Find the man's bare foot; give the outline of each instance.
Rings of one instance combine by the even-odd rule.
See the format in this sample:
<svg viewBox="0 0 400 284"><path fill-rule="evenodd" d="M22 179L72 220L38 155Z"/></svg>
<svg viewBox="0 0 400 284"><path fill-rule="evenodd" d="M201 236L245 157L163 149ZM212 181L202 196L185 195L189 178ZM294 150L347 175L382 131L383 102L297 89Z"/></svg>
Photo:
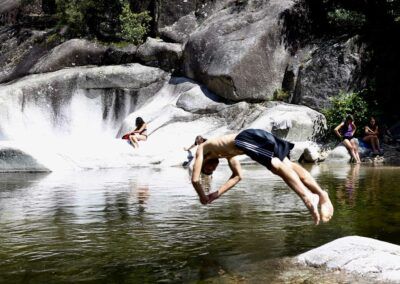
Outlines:
<svg viewBox="0 0 400 284"><path fill-rule="evenodd" d="M208 197L208 203L210 203L216 199L219 198L219 192L217 191L214 192L207 195Z"/></svg>
<svg viewBox="0 0 400 284"><path fill-rule="evenodd" d="M327 222L332 218L334 210L333 206L326 191L322 191L324 192L321 194L319 202L321 214L321 218L322 222Z"/></svg>
<svg viewBox="0 0 400 284"><path fill-rule="evenodd" d="M318 225L320 220L320 215L318 211L319 197L317 194L311 194L309 198L309 199L304 201L306 206L310 212L314 220L315 225Z"/></svg>

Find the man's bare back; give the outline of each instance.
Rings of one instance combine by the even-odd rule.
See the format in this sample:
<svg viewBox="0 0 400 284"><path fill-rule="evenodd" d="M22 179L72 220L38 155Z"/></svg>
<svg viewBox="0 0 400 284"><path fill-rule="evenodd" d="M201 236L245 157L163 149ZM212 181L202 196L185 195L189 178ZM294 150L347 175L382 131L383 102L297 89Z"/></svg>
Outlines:
<svg viewBox="0 0 400 284"><path fill-rule="evenodd" d="M203 149L203 153L204 159L225 158L230 158L235 156L245 154L235 146L235 139L238 134L229 134L207 140L206 142L202 144Z"/></svg>

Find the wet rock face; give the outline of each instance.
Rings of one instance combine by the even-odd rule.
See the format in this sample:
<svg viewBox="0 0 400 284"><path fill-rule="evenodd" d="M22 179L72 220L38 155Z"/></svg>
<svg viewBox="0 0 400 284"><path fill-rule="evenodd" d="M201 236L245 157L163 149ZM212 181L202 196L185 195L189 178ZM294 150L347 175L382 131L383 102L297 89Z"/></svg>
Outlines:
<svg viewBox="0 0 400 284"><path fill-rule="evenodd" d="M281 34L282 28L279 22L279 15L293 6L293 1L286 0L284 1L270 1L263 3L256 1L247 1L239 5L235 2L228 3L226 7L221 7L205 20L190 36L184 50L184 69L187 76L203 83L212 91L227 99L235 101L245 100L250 101L263 101L271 98L275 90L281 87L283 76L288 60L288 53L281 41Z"/></svg>
<svg viewBox="0 0 400 284"><path fill-rule="evenodd" d="M304 61L299 69L295 86L292 102L296 104L301 104L306 105L314 109L319 110L330 106L330 98L338 95L340 91L349 92L360 90L366 83L361 71L364 63L362 59L366 57L365 45L359 44L357 38L352 38L345 41L337 41L327 42L317 46L315 50L309 54L308 58L304 55Z"/></svg>

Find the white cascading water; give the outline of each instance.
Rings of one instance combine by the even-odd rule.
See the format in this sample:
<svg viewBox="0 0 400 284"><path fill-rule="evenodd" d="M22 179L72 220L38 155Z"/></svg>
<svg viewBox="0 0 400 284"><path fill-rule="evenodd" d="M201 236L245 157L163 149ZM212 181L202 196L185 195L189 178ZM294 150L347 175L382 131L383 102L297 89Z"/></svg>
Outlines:
<svg viewBox="0 0 400 284"><path fill-rule="evenodd" d="M105 89L77 90L73 91L71 96L62 94L62 101L54 103L50 97L42 96L36 98L16 89L10 91L6 88L0 89L0 149L11 149L21 151L29 157L33 158L38 163L37 170L44 170L41 166L51 171L143 166L154 165L180 165L185 160L187 153L183 151L183 147L191 145L196 135L218 128L207 117L189 123L185 122L173 122L172 117L187 117L192 115L175 106L176 101L181 93L185 91L173 84L166 83L164 87L140 108L131 113L135 109L133 98L130 94L115 90L107 94ZM149 124L149 131L150 135L148 141L140 143L140 149L134 149L124 140L120 139L122 133L132 130L137 116L143 117ZM19 171L24 162L22 157L19 162L18 169L14 169L8 165L6 169L0 165L0 171ZM36 170L32 166L28 170Z"/></svg>

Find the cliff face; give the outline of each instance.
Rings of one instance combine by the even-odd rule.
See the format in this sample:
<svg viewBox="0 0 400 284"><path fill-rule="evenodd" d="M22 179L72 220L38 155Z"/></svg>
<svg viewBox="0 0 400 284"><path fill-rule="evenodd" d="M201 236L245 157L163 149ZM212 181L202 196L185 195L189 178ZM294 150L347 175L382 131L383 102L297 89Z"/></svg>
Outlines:
<svg viewBox="0 0 400 284"><path fill-rule="evenodd" d="M262 1L256 0L224 0L220 1L204 0L177 0L165 1L147 0L131 4L135 11L149 10L153 18L152 34L177 45L167 45L158 40L149 41L139 48L133 46L123 49L96 45L95 55L88 50L79 49L78 56L72 51L68 54L75 54L77 59L61 60L51 64L54 71L64 67L91 64L99 65L131 63L136 62L161 68L179 75L188 77L205 85L210 90L229 101L240 101L259 102L275 99L277 93L283 92L286 96L280 99L290 103L301 104L320 110L329 105L329 99L342 91L348 92L363 90L371 79L371 68L370 43L360 37L341 37L326 39L316 37L313 33L315 23L311 19L312 14L307 1L279 0ZM43 61L58 43L49 39L47 30L33 31L26 27L1 27L0 82L7 82L28 74L42 72L37 67Z"/></svg>

